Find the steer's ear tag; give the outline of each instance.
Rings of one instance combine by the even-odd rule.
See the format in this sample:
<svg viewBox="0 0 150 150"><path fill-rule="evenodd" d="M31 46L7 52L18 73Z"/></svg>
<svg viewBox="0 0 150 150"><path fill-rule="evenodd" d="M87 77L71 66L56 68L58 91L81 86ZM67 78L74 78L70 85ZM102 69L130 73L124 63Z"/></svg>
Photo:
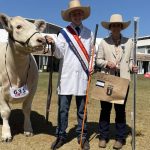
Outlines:
<svg viewBox="0 0 150 150"><path fill-rule="evenodd" d="M10 94L12 98L21 98L27 96L29 93L29 89L28 91L27 85L25 85L19 88L14 87L10 87Z"/></svg>

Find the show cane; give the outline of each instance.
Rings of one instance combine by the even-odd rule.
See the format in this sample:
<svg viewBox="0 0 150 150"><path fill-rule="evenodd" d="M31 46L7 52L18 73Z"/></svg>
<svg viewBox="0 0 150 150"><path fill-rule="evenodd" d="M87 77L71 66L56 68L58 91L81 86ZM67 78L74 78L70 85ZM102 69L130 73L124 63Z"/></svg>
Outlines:
<svg viewBox="0 0 150 150"><path fill-rule="evenodd" d="M133 105L132 103L133 107L133 112L131 113L132 127L132 150L135 150L136 148L136 139L135 141L136 133L136 87L137 81L136 83L137 76L135 72L133 75L133 92L134 90L133 95ZM134 17L134 46L133 57L134 65L137 65L136 53L137 49L137 41L138 37L137 39L138 31L138 25L139 17Z"/></svg>
<svg viewBox="0 0 150 150"><path fill-rule="evenodd" d="M82 123L82 127L80 141L80 149L82 149L82 139L84 128L85 121L87 112L87 107L89 95L89 91L91 79L91 74L89 74L88 83L87 84L86 95L86 99L84 109L84 114ZM95 50L96 39L98 30L98 24L96 24L95 32L94 37L93 45L92 52L91 62L89 66L89 71L91 71L93 67L94 58Z"/></svg>

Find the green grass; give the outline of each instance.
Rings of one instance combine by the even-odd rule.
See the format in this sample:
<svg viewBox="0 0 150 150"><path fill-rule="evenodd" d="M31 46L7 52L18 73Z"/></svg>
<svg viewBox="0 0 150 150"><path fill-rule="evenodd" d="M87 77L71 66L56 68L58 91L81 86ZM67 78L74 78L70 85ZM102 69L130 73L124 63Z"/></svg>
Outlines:
<svg viewBox="0 0 150 150"><path fill-rule="evenodd" d="M149 118L150 108L150 79L144 78L144 76L142 75L137 75L137 89L136 94L137 92L136 103L136 134L138 139L139 137L139 142L137 139L137 146L142 147L138 149L141 150L141 148L144 148L145 150L147 140L145 140L149 135L150 131L147 131L148 126L150 122L150 116ZM88 110L88 118L90 129L90 140L91 138L93 142L92 136L97 135L98 133L98 123L100 111L100 105L99 101L96 101L89 99ZM131 140L131 128L132 126L131 113L133 110L133 80L132 80L130 84L130 89L128 98L126 106L126 114L128 131L127 136L128 137L127 140L129 143L127 143L126 148L130 149L131 147L129 140L130 142ZM111 117L111 121L110 136L112 140L115 138L115 128L114 124L115 120L115 112L113 108L112 110ZM48 77L46 73L41 73L40 76L39 85L40 89L42 87L43 90L47 90L47 85L46 87L44 83L48 80ZM76 123L76 113L73 113L76 111L76 107L74 102L73 100L70 112L70 119L71 117L69 124L72 124L74 122ZM53 78L53 89L54 93L53 95L56 99L57 102L57 96L55 95L57 80L58 74L56 73L54 73ZM112 143L109 146L111 150L112 147ZM143 145L139 143L143 140ZM134 78L132 76L131 79L133 79Z"/></svg>
<svg viewBox="0 0 150 150"><path fill-rule="evenodd" d="M50 145L55 139L55 131L57 124L57 113L58 109L56 89L57 85L58 74L56 73L53 74L53 92L50 113L49 119L49 123L46 125L45 118L45 110L47 97L48 77L48 73L39 73L39 79L37 91L33 101L31 117L32 124L35 134L36 135L30 138L27 138L22 135L23 131L23 116L20 110L22 105L18 104L13 106L12 114L10 120L11 129L12 129L14 137L13 141L9 145L7 144L0 143L0 150L32 150L36 149L39 150L50 150ZM149 146L150 132L149 128L150 120L150 79L143 78L143 75L138 75L137 80L137 90L136 113L136 134L137 132L136 141L136 150L150 150ZM98 140L97 135L99 134L98 129L98 125L100 110L100 102L98 101L89 99L88 108L88 128L89 136L90 140L91 150L98 150ZM69 122L67 132L68 130L68 143L63 146L60 150L77 150L79 146L77 143L76 138L75 128L77 123L76 114L76 106L74 98L71 104L69 115ZM123 149L124 150L131 150L131 114L132 110L133 90L133 83L131 82L129 95L128 100L126 106L126 114L128 131L127 134L127 142ZM112 150L114 142L115 136L115 123L114 125L115 117L115 113L113 108L112 110L111 116L110 135L110 140L107 146L106 150ZM2 124L0 121L0 126Z"/></svg>

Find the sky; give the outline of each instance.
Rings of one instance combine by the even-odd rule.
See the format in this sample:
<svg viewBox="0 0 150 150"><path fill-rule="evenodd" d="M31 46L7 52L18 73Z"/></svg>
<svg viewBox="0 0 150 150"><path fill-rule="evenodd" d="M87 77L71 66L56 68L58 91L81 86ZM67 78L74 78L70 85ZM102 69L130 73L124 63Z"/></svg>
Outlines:
<svg viewBox="0 0 150 150"><path fill-rule="evenodd" d="M135 17L139 17L139 36L145 36L150 35L150 0L81 0L81 4L85 6L90 6L91 8L91 14L89 18L83 21L83 24L89 28L90 28L94 33L96 24L99 24L98 37L104 37L108 35L109 31L103 28L100 24L101 21L109 21L111 15L115 13L117 13L122 14L124 21L126 21L131 20L131 24L126 30L122 31L122 35L129 37L133 37L133 31L134 33L133 24L133 18ZM65 22L61 17L61 10L64 10L68 8L68 4L70 0L0 0L0 13L4 13L8 15L9 16L21 16L26 18L39 19L43 19L48 22L64 27L68 25L68 22Z"/></svg>

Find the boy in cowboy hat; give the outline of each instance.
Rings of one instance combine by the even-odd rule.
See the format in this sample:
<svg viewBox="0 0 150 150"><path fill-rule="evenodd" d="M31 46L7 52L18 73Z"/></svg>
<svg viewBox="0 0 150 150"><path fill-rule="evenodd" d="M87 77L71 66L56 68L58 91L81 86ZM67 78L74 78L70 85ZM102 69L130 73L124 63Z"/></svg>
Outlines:
<svg viewBox="0 0 150 150"><path fill-rule="evenodd" d="M122 36L121 31L125 29L130 25L130 21L126 22L123 22L122 16L119 14L113 14L110 18L110 22L101 22L102 26L106 29L111 31L111 33L109 37L102 40L99 46L97 54L96 63L101 69L102 72L107 73L131 80L130 79L130 72L136 72L136 74L138 70L136 65L135 67L133 64L133 56L132 58L133 50L133 45L132 40ZM126 121L125 106L128 95L128 91L125 98L125 102L123 105L119 104L114 104L115 111L116 113L116 117L115 121L117 133L116 134L116 141L113 147L115 149L121 149L124 143L125 143L126 129ZM105 101L101 101L101 112L99 122L100 139L99 143L99 147L104 148L106 147L106 143L109 137L109 132L110 116L112 105L113 104Z"/></svg>
<svg viewBox="0 0 150 150"><path fill-rule="evenodd" d="M77 116L78 125L76 130L78 137L78 143L80 142L82 125L86 95L86 91L89 72L88 67L90 63L90 56L93 43L93 35L91 31L82 24L82 20L87 19L90 15L90 7L85 7L81 5L79 0L71 0L68 9L62 11L61 13L63 20L70 22L70 25L60 31L58 37L55 41L50 37L46 37L50 44L51 42L55 43L55 50L54 55L60 59L59 74L58 89L58 125L56 131L57 139L52 144L51 149L56 149L60 147L65 143L66 139L66 131L68 124L68 114L71 102L72 96L76 96ZM86 150L90 149L89 143L87 139L87 124L85 119L85 124L83 133L82 142L82 149Z"/></svg>

